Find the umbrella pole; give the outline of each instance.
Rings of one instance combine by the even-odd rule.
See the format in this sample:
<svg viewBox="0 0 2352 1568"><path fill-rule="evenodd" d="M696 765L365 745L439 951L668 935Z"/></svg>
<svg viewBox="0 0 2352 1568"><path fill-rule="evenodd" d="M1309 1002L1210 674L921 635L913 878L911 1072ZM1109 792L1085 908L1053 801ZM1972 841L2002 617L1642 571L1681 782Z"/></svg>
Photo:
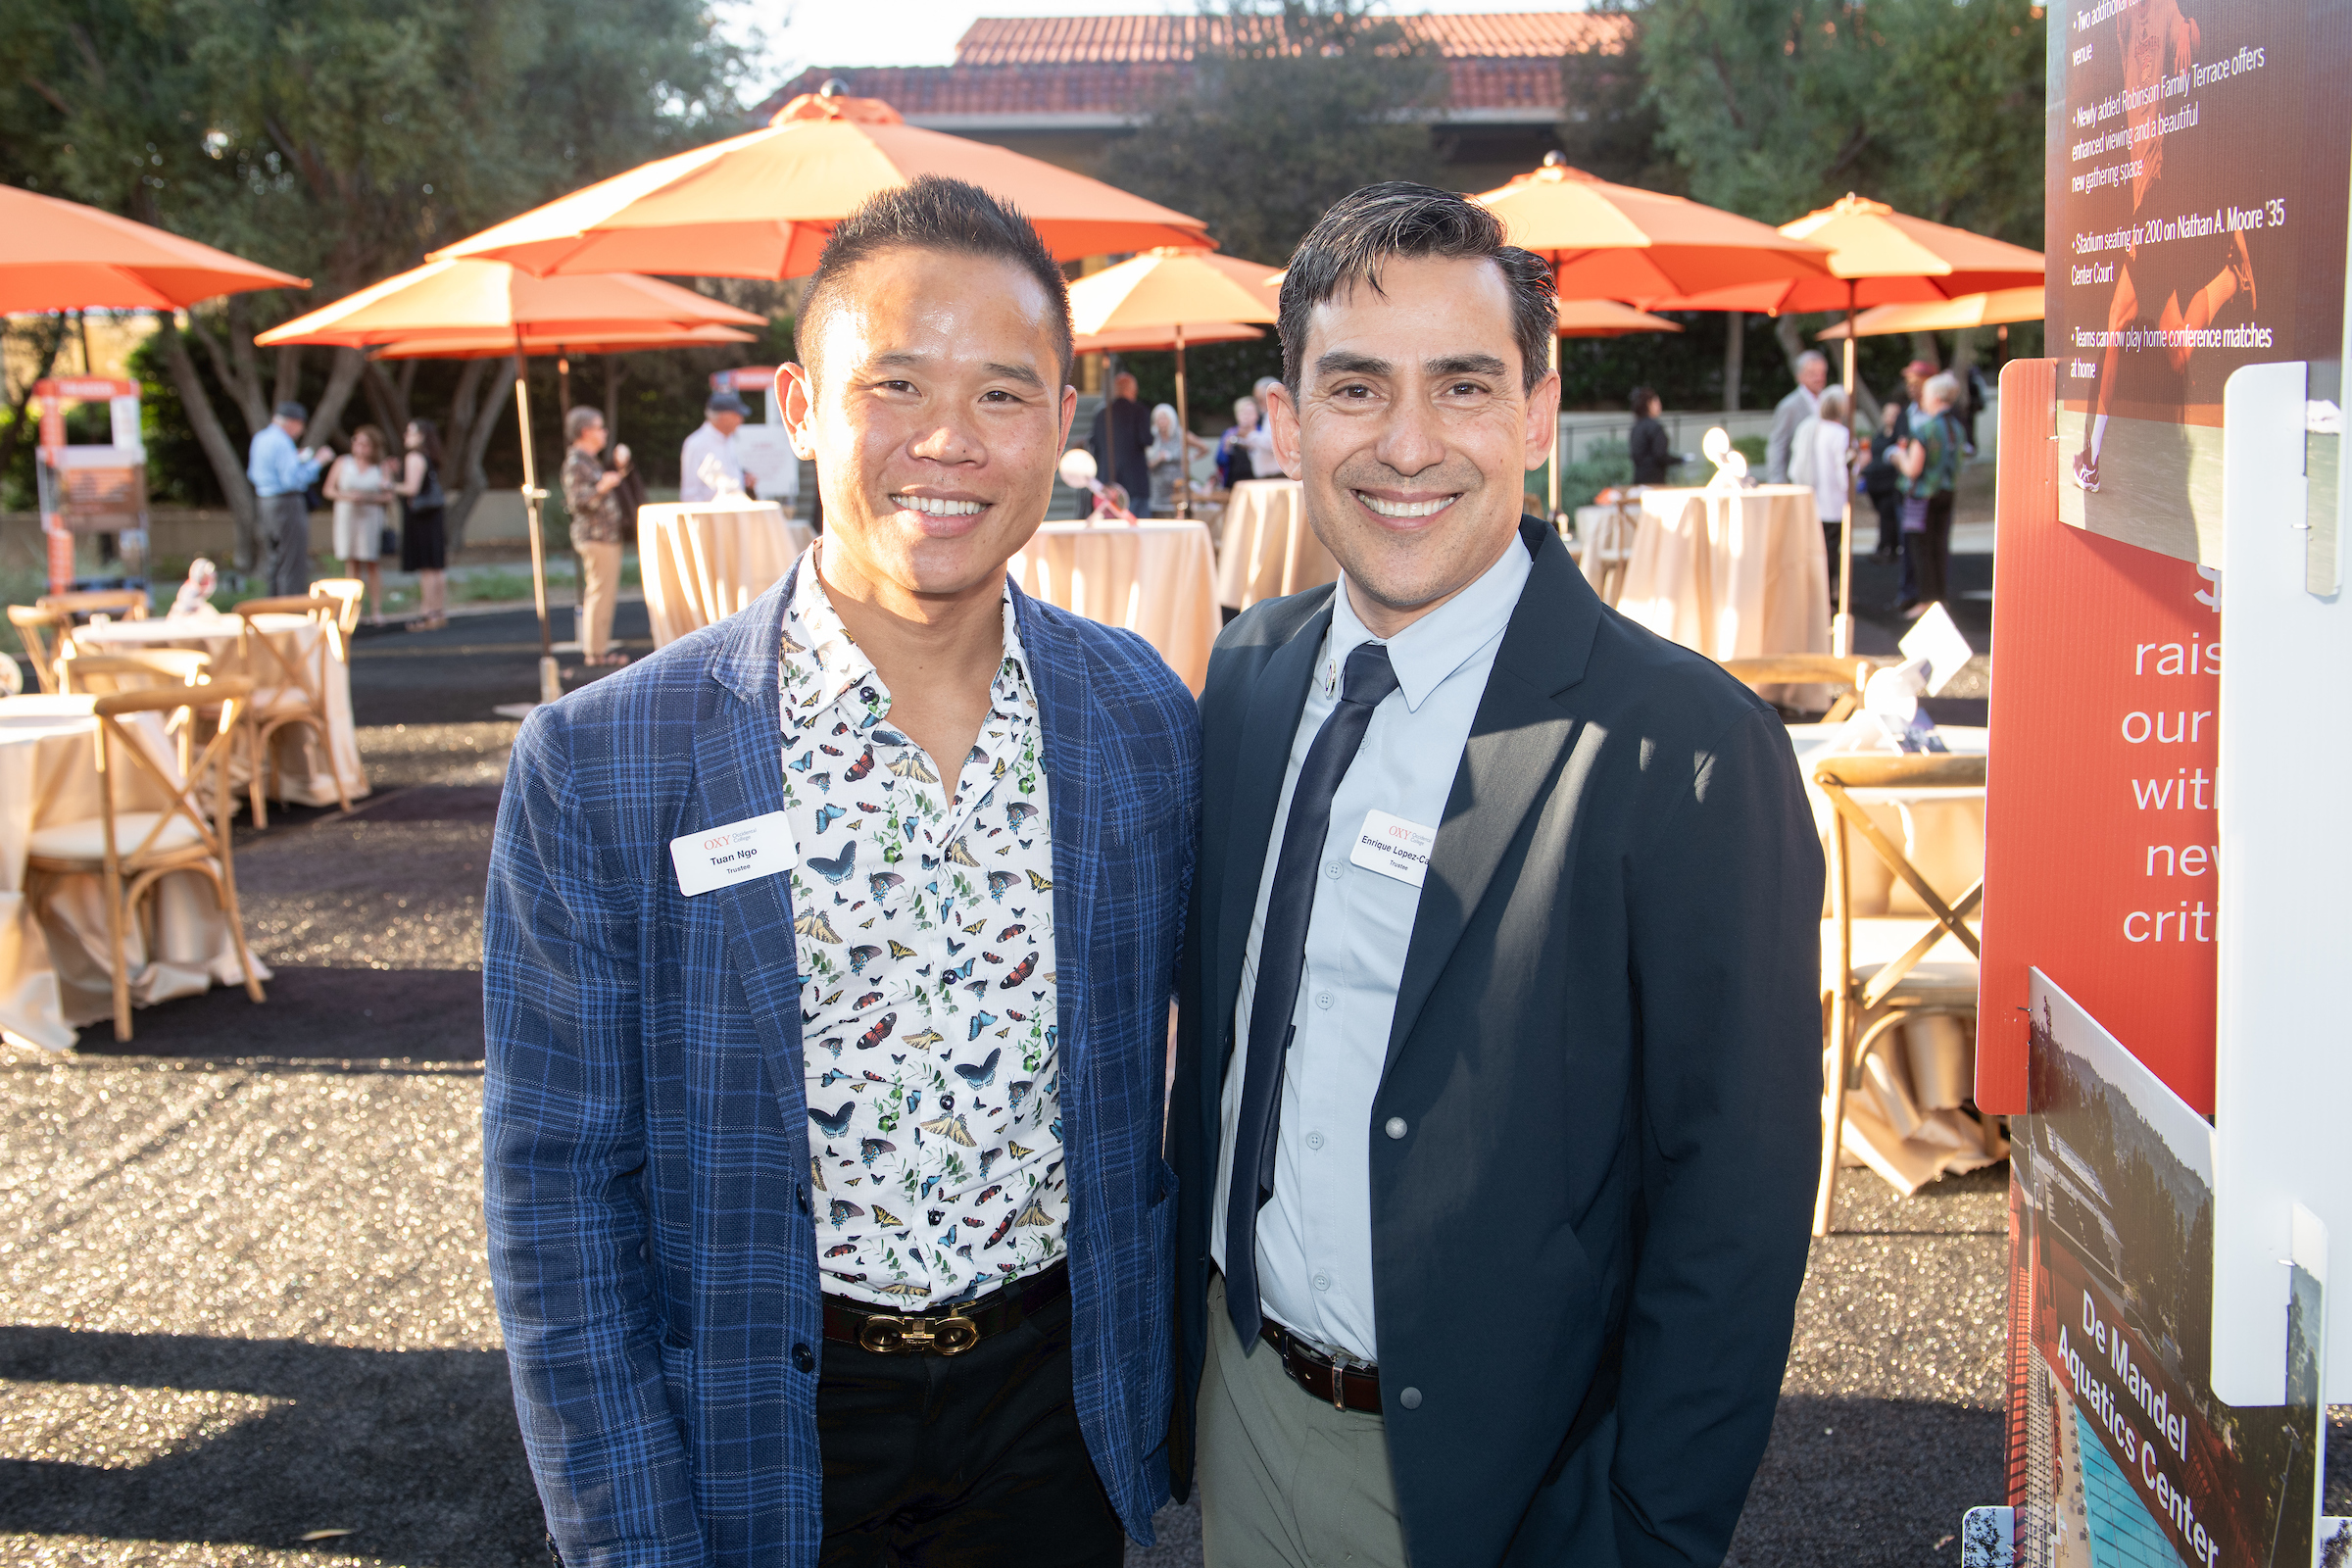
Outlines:
<svg viewBox="0 0 2352 1568"><path fill-rule="evenodd" d="M538 620L541 650L539 665L541 703L553 703L562 697L561 678L551 645L541 531L541 503L548 493L537 486L527 386L527 361L518 330L516 341L516 373L514 387L516 401L523 474L521 492L526 514L526 527L531 553L534 601Z"/></svg>
<svg viewBox="0 0 2352 1568"><path fill-rule="evenodd" d="M1546 522L1557 529L1560 511L1560 446L1558 410L1556 404L1552 423L1547 484L1547 510ZM1558 336L1555 332L1550 339L1548 354L1548 369L1556 376L1559 366Z"/></svg>
<svg viewBox="0 0 2352 1568"><path fill-rule="evenodd" d="M1179 429L1177 439L1178 472L1175 496L1175 513L1178 519L1190 519L1189 471L1189 421L1183 330L1180 324L1174 328L1175 383Z"/></svg>
<svg viewBox="0 0 2352 1568"><path fill-rule="evenodd" d="M1838 609L1832 624L1833 654L1838 657L1851 657L1855 621L1851 609L1851 575L1854 520L1853 490L1850 474L1844 488L1844 504L1840 534ZM1856 384L1856 367L1854 326L1856 282L1849 278L1843 357L1843 380L1848 410L1848 425L1850 433Z"/></svg>

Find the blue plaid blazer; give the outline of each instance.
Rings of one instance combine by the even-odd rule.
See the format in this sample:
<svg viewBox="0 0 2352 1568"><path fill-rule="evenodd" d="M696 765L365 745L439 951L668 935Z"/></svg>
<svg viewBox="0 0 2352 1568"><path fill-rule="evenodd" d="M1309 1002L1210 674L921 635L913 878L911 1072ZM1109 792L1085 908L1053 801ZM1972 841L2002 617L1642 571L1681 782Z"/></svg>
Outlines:
<svg viewBox="0 0 2352 1568"><path fill-rule="evenodd" d="M782 809L778 659L787 578L746 611L532 714L515 743L492 851L485 912L485 1193L492 1276L524 1440L553 1536L568 1564L814 1565L822 1528L815 1396L823 1352L792 907L782 876L683 898L667 849L672 838ZM1068 1166L1075 1401L1090 1454L1129 1534L1149 1544L1152 1512L1168 1495L1173 1174L1160 1156L1170 1000L1192 872L1199 781L1197 710L1186 688L1144 641L1013 593L1040 709L1052 801L1062 1104Z"/></svg>

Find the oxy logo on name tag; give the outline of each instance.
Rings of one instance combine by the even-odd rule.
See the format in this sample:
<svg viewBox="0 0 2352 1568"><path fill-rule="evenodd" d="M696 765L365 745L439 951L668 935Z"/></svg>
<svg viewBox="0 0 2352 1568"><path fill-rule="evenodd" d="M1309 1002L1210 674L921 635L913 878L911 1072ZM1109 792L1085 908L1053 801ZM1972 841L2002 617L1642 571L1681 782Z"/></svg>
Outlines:
<svg viewBox="0 0 2352 1568"><path fill-rule="evenodd" d="M774 812L672 839L669 846L681 892L690 898L723 886L784 872L795 863L798 849L786 812Z"/></svg>
<svg viewBox="0 0 2352 1568"><path fill-rule="evenodd" d="M1419 888L1424 884L1436 830L1375 808L1368 811L1350 853L1350 862Z"/></svg>

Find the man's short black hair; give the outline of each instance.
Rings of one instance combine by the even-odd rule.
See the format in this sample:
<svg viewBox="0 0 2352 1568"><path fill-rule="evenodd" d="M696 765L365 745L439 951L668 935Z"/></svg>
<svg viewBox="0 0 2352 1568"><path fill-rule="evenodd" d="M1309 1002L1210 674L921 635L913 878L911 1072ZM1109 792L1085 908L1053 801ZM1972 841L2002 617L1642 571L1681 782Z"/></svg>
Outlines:
<svg viewBox="0 0 2352 1568"><path fill-rule="evenodd" d="M1004 261L1035 276L1050 303L1061 380L1067 382L1074 355L1066 280L1040 234L1015 206L966 181L926 173L904 185L876 192L834 227L804 296L796 336L801 359L814 373L818 320L839 295L858 264L883 250L904 246Z"/></svg>
<svg viewBox="0 0 2352 1568"><path fill-rule="evenodd" d="M1488 259L1497 267L1511 292L1515 337L1522 356L1523 391L1531 391L1548 373L1549 340L1556 326L1556 304L1550 268L1534 253L1507 244L1500 220L1489 210L1457 194L1415 183L1393 180L1360 188L1331 207L1293 253L1280 293L1278 331L1283 345L1285 382L1295 397L1300 386L1307 323L1313 308L1360 282L1378 291L1380 267L1393 258Z"/></svg>

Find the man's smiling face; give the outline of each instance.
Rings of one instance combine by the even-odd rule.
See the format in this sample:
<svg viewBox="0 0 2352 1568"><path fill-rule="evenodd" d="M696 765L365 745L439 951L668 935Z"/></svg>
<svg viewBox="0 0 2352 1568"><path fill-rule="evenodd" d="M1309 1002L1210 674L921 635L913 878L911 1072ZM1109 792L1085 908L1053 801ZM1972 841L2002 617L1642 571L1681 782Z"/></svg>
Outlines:
<svg viewBox="0 0 2352 1568"><path fill-rule="evenodd" d="M1273 444L1287 471L1304 482L1308 520L1346 571L1358 610L1375 632L1386 636L1447 600L1492 565L1516 533L1525 472L1545 461L1558 396L1556 373L1524 391L1509 287L1497 266L1485 259L1395 258L1380 269L1380 286L1345 285L1309 315L1298 393L1274 392Z"/></svg>
<svg viewBox="0 0 2352 1568"><path fill-rule="evenodd" d="M902 245L860 260L843 291L813 323L811 367L789 366L779 381L797 452L816 462L826 522L825 576L834 582L839 572L920 599L998 592L1004 563L1035 533L1050 503L1055 465L1075 408L1075 392L1063 385L1054 323L1057 307L1034 276L1004 261Z"/></svg>

